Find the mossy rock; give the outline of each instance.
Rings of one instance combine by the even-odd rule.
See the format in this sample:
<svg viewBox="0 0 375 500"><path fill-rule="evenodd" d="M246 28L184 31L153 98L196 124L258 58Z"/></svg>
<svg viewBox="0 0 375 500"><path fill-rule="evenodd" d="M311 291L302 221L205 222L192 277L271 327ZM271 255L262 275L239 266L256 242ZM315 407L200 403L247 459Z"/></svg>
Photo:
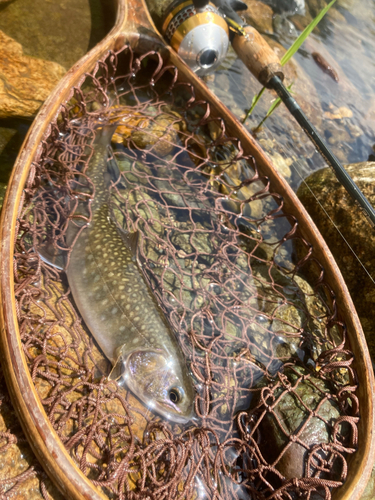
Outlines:
<svg viewBox="0 0 375 500"><path fill-rule="evenodd" d="M362 262L371 276L375 275L375 233L357 205L339 182L331 169L326 168L313 173L307 178L305 183L301 185L297 193L301 201L307 209L329 247L336 260L348 287L362 324L373 361L375 357L375 286L358 260ZM345 168L372 205L375 206L375 162L363 162L355 164L347 165ZM352 249L343 241L340 231ZM325 214L318 202L324 207Z"/></svg>

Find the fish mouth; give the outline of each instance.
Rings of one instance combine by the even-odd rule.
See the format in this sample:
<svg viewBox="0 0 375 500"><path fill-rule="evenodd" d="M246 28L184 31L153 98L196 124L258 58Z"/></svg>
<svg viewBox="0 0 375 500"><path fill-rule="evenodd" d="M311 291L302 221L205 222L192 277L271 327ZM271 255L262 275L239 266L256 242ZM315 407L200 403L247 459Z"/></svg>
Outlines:
<svg viewBox="0 0 375 500"><path fill-rule="evenodd" d="M159 412L168 420L176 423L183 424L187 424L192 419L193 415L194 414L191 414L188 416L181 414L177 415L174 413L170 413L170 414L164 411L165 412Z"/></svg>
<svg viewBox="0 0 375 500"><path fill-rule="evenodd" d="M192 408L188 415L183 414L181 410L176 406L172 404L174 403L165 402L164 401L163 406L164 408L159 409L159 413L169 420L178 423L183 423L183 424L187 423L192 419L194 414L193 410ZM173 412L169 413L166 411L165 406L167 406L173 410Z"/></svg>

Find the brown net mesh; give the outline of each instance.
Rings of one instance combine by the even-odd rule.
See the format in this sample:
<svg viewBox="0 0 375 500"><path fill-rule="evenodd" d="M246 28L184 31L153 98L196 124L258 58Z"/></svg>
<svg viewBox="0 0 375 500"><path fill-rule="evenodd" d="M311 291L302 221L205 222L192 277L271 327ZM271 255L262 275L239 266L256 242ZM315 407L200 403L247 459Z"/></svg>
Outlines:
<svg viewBox="0 0 375 500"><path fill-rule="evenodd" d="M211 116L209 104L195 99L193 86L177 82L177 69L166 66L156 52L137 57L127 47L116 54L110 53L76 89L51 126L30 171L19 212L14 269L17 307L21 337L32 377L51 423L80 469L111 498L143 498L330 499L332 489L341 485L347 476L347 456L355 452L359 414L356 377L335 298L309 243L301 235L297 220L283 211L283 201L249 155L245 155L238 140L227 136L223 120ZM97 195L94 184L86 173L95 156L97 132L110 123L118 124L107 159L111 179L108 191L111 216L121 233L138 231L137 263L177 337L187 361L196 390L194 418L185 425L164 420L141 403L125 384L108 380L110 364L83 323L63 272L44 262L34 250L47 241L64 253L67 267L72 249L92 219L89 200ZM75 224L79 234L69 247L65 241L68 224ZM103 274L110 272L103 261Z"/></svg>

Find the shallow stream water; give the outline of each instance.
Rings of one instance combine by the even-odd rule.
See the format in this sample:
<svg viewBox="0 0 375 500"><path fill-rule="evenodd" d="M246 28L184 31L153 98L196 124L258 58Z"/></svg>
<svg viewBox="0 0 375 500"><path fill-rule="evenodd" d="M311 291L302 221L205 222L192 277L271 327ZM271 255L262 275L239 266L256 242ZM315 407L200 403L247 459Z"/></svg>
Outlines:
<svg viewBox="0 0 375 500"><path fill-rule="evenodd" d="M338 0L336 4L293 60L287 74L288 84L294 82L292 89L297 100L343 163L353 163L375 158L375 64L373 55L375 51L375 0ZM0 29L21 43L26 54L58 62L67 69L91 47L105 35L106 27L102 21L102 8L99 2L86 0L41 1L17 0L0 4ZM310 173L325 166L323 161L288 112L280 106L257 133L257 138L295 190ZM244 118L245 110L250 107L253 96L261 87L231 51L226 62L216 73L207 79L208 84L238 118ZM0 183L5 184L19 148L31 121L13 118L0 120ZM275 19L272 25L273 34L268 34L270 43L278 43L287 48L307 22L309 15L301 16L286 16ZM274 97L267 91L252 116L246 123L251 130L262 120ZM338 74L338 83L322 70L312 58L312 52L318 52L328 61ZM311 0L308 4L310 11L320 2ZM366 500L373 497L373 492L369 490ZM358 217L363 217L359 210Z"/></svg>

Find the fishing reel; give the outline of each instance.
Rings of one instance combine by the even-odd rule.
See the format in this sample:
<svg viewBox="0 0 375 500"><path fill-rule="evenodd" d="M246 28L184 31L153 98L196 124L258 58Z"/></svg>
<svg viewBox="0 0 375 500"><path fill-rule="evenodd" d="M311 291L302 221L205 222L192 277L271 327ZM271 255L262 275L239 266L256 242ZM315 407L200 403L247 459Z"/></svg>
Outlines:
<svg viewBox="0 0 375 500"><path fill-rule="evenodd" d="M224 60L228 50L231 32L233 34L233 25L240 29L244 21L238 15L236 11L247 9L247 5L240 0L172 0L146 0L151 15L158 29L169 44L191 68L195 72L200 76L206 75L216 69Z"/></svg>
<svg viewBox="0 0 375 500"><path fill-rule="evenodd" d="M200 76L204 75L212 71L219 66L226 56L229 44L229 32L227 23L213 3L204 1L200 2L189 0L174 0L166 10L161 29L162 34L166 40L171 46L190 67L195 72Z"/></svg>

